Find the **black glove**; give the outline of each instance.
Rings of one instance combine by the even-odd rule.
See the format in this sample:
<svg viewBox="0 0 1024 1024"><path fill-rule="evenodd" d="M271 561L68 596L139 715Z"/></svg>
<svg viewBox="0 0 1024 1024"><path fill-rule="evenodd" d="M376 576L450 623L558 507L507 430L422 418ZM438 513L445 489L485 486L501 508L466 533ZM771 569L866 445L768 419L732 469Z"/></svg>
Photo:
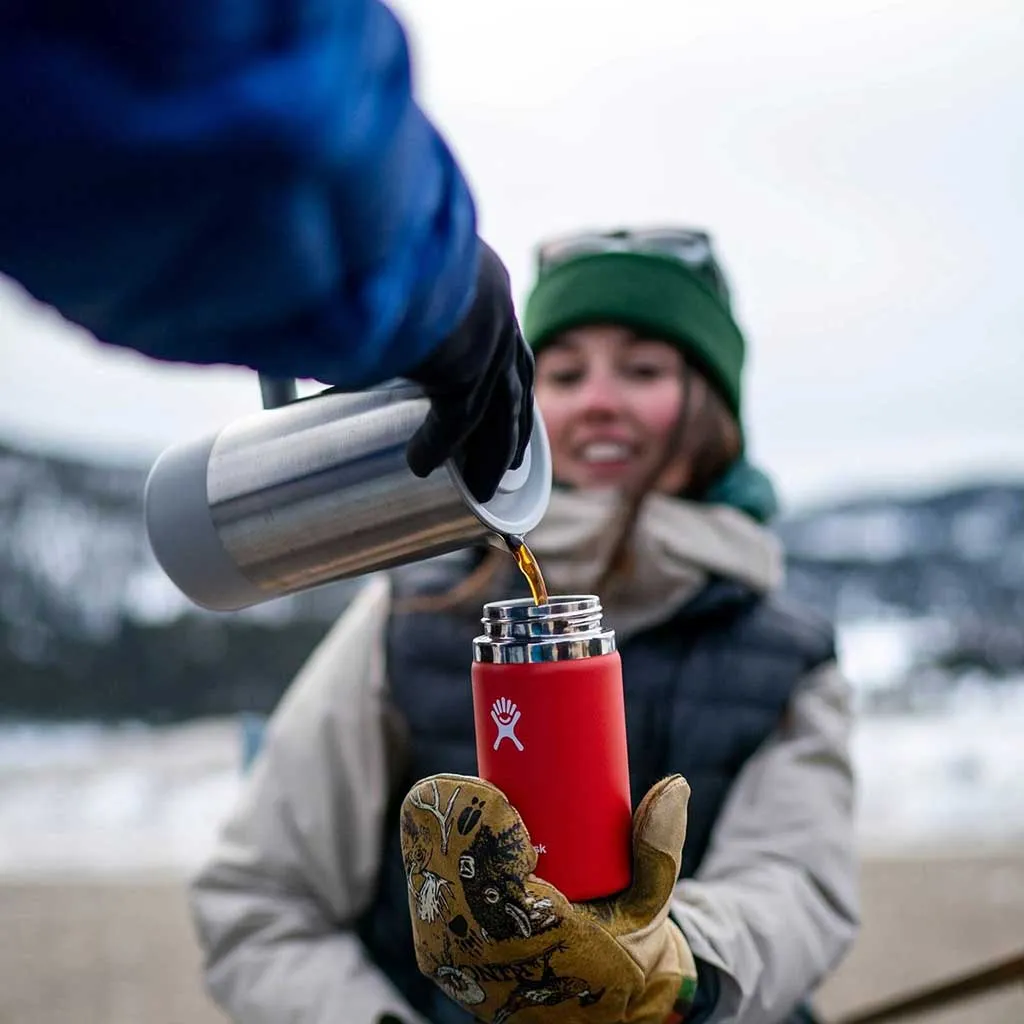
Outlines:
<svg viewBox="0 0 1024 1024"><path fill-rule="evenodd" d="M505 471L520 466L533 428L533 355L523 340L515 314L507 271L498 256L481 240L476 296L467 316L426 360L406 375L421 385L432 403L427 418L407 444L407 461L413 473L423 478L453 455L469 492L481 503L492 498Z"/></svg>

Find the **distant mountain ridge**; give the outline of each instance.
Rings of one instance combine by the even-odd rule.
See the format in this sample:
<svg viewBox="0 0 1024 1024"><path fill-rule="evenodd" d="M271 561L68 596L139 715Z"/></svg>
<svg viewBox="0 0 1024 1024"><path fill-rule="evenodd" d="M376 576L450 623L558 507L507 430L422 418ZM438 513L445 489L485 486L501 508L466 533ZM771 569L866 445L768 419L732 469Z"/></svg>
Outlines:
<svg viewBox="0 0 1024 1024"><path fill-rule="evenodd" d="M43 455L0 443L0 716L137 717L160 721L246 709L267 710L352 594L353 584L339 584L238 614L216 615L196 609L168 582L149 551L140 514L145 470ZM788 586L792 593L845 622L893 619L930 621L941 640L925 648L929 670L975 670L995 677L1024 670L1024 485L995 484L958 489L913 499L876 497L823 507L784 518L778 528L789 553Z"/></svg>
<svg viewBox="0 0 1024 1024"><path fill-rule="evenodd" d="M884 618L927 620L932 623L931 666L952 672L973 669L993 677L1024 671L1024 485L996 484L958 488L928 496L899 499L873 498L843 503L802 513L784 520L778 529L788 551L789 590L842 622Z"/></svg>
<svg viewBox="0 0 1024 1024"><path fill-rule="evenodd" d="M338 585L229 616L207 613L189 603L165 577L149 550L141 516L145 469L103 465L27 452L0 444L0 716L135 717L161 722L246 708L267 710L344 604L351 589Z"/></svg>

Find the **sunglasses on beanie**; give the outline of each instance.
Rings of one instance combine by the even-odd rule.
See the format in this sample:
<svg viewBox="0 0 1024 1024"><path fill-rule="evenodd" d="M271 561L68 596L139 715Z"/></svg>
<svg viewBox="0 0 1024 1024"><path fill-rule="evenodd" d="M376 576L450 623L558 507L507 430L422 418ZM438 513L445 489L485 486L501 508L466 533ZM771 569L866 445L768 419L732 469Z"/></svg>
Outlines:
<svg viewBox="0 0 1024 1024"><path fill-rule="evenodd" d="M540 243L536 249L537 272L541 275L562 264L583 256L622 253L653 255L676 259L700 276L725 302L729 303L729 290L723 274L715 259L710 235L701 230L678 228L652 228L648 229L623 229L601 232L582 232L557 237Z"/></svg>

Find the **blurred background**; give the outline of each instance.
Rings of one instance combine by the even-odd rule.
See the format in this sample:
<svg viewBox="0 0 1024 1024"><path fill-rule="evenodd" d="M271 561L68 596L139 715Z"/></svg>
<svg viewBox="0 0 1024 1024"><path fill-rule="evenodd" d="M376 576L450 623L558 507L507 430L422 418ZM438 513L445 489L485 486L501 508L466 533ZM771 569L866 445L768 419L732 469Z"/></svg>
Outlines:
<svg viewBox="0 0 1024 1024"><path fill-rule="evenodd" d="M637 0L627 5L538 0L499 5L449 0L442 4L395 4L411 33L421 97L460 155L478 195L483 233L507 261L519 296L529 287L532 247L543 236L584 227L680 224L713 232L752 349L747 426L754 458L774 474L784 500L790 589L837 617L844 667L856 686L860 717L855 738L867 904L864 939L821 1000L834 1013L969 969L1024 945L1024 200L1024 13L1018 0L871 2L863 0L691 3ZM0 915L19 924L0 938L0 1021L218 1021L201 991L179 880L200 860L238 787L247 713L265 713L353 591L345 584L235 615L202 614L179 595L154 564L141 527L141 489L149 464L163 446L259 409L257 379L245 371L169 367L103 347L0 279ZM926 1020L1024 1021L1020 988Z"/></svg>

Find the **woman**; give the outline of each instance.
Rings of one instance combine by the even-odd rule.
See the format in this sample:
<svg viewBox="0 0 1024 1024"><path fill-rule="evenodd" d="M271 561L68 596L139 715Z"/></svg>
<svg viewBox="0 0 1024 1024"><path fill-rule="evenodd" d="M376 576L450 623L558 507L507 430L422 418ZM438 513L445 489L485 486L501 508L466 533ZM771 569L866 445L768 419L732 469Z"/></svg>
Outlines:
<svg viewBox="0 0 1024 1024"><path fill-rule="evenodd" d="M692 790L678 884L667 895L658 920L688 986L685 1020L770 1024L811 1019L804 1001L851 944L857 917L847 688L835 665L831 628L779 596L783 560L765 524L775 509L769 481L744 460L740 410L744 341L730 311L728 290L703 233L668 230L575 236L543 246L523 326L537 359L537 398L549 432L557 484L548 515L530 539L553 593L598 592L622 652L632 789L635 799L682 774ZM416 781L440 772L475 773L468 666L482 601L514 595L520 587L505 556L475 552L435 560L372 580L305 666L271 721L265 745L215 854L193 885L194 904L213 996L240 1022L463 1021L471 1018L433 982L489 1020L562 1021L609 1019L602 987L576 985L573 1001L548 1006L536 991L484 1014L483 993L471 978L462 992L418 970L409 900L428 880L402 861L398 823L402 797ZM680 814L685 815L685 783L674 786Z"/></svg>

